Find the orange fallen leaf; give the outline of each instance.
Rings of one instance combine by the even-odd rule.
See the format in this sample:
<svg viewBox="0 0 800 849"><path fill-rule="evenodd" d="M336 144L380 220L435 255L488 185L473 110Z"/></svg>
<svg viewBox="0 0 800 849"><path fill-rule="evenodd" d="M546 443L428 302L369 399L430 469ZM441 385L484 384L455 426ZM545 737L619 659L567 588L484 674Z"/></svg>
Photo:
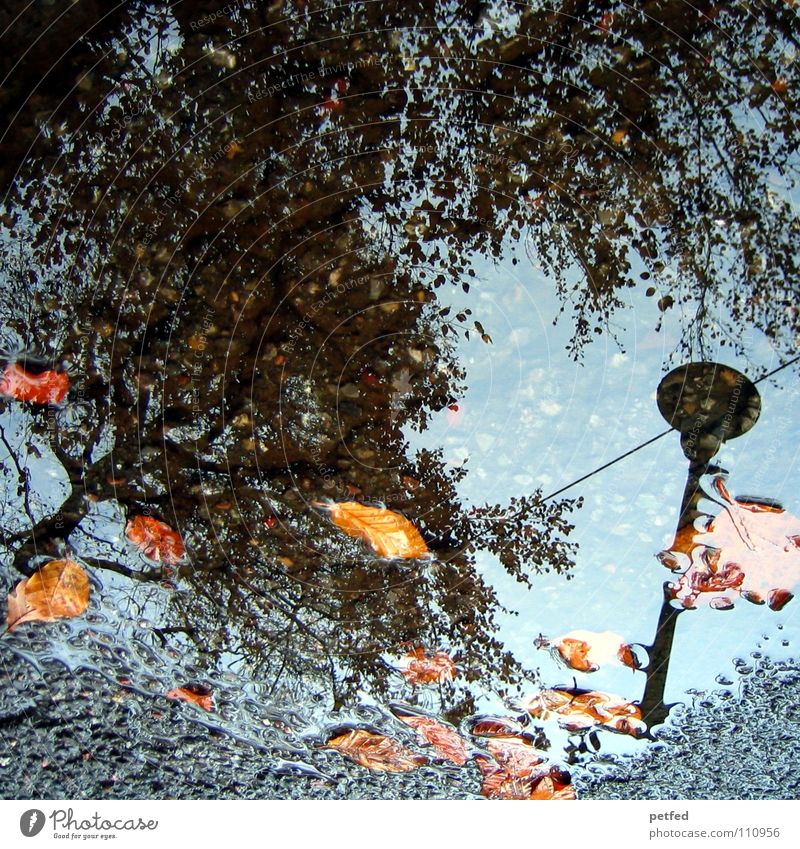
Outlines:
<svg viewBox="0 0 800 849"><path fill-rule="evenodd" d="M200 684L189 684L172 690L165 694L166 698L184 701L194 704L209 712L213 710L213 691L210 687Z"/></svg>
<svg viewBox="0 0 800 849"><path fill-rule="evenodd" d="M22 580L8 597L7 625L10 632L25 622L36 621L51 622L61 618L71 618L82 614L88 606L90 590L88 576L82 567L71 559L50 561L29 578Z"/></svg>
<svg viewBox="0 0 800 849"><path fill-rule="evenodd" d="M185 548L181 537L166 524L149 516L137 516L128 521L125 532L127 538L132 543L147 557L152 560L170 565L177 565L185 555Z"/></svg>
<svg viewBox="0 0 800 849"><path fill-rule="evenodd" d="M415 729L421 738L431 744L434 750L443 758L459 766L463 766L469 758L466 741L452 728L430 717L418 714L407 713L394 709L393 711L400 721Z"/></svg>
<svg viewBox="0 0 800 849"><path fill-rule="evenodd" d="M626 129L622 128L615 131L611 136L611 142L616 145L621 145L626 142L628 137L628 133Z"/></svg>
<svg viewBox="0 0 800 849"><path fill-rule="evenodd" d="M456 678L458 673L456 665L450 657L443 651L427 652L421 647L417 647L408 653L399 663L400 670L408 682L415 686L436 683L442 683Z"/></svg>
<svg viewBox="0 0 800 849"><path fill-rule="evenodd" d="M517 721L508 717L480 717L472 722L471 734L475 737L487 739L485 745L491 757L479 756L476 761L483 776L482 794L490 799L575 799L569 774L557 766L546 766L543 755L536 749L533 736Z"/></svg>
<svg viewBox="0 0 800 849"><path fill-rule="evenodd" d="M633 670L637 670L641 668L641 664L635 653L630 645L625 643L621 643L617 651L617 658L621 664Z"/></svg>
<svg viewBox="0 0 800 849"><path fill-rule="evenodd" d="M381 734L362 729L346 730L329 739L325 747L334 749L354 762L369 769L386 772L398 773L410 771L428 763L428 759L413 752L394 740Z"/></svg>
<svg viewBox="0 0 800 849"><path fill-rule="evenodd" d="M545 689L525 700L523 707L533 716L544 720L555 718L561 726L570 731L576 731L598 726L636 737L647 731L639 707L618 696L598 691L589 691L563 688L565 689Z"/></svg>
<svg viewBox="0 0 800 849"><path fill-rule="evenodd" d="M588 673L594 672L603 666L622 664L634 670L641 666L630 645L624 642L621 636L613 632L594 632L583 630L577 630L551 640L541 637L536 641L537 648L551 648L558 659L571 669Z"/></svg>
<svg viewBox="0 0 800 849"><path fill-rule="evenodd" d="M485 746L499 767L518 778L528 778L535 774L541 774L540 767L544 759L541 753L537 750L533 736L516 720L506 717L481 717L473 722L471 732L473 736L486 739Z"/></svg>
<svg viewBox="0 0 800 849"><path fill-rule="evenodd" d="M528 778L521 778L509 773L485 757L477 757L476 762L483 777L481 792L487 799L516 800L524 800L529 799L533 789L533 782Z"/></svg>
<svg viewBox="0 0 800 849"><path fill-rule="evenodd" d="M477 717L472 723L471 734L477 737L493 738L498 737L502 738L511 737L531 737L522 725L514 719L507 717L484 717Z"/></svg>
<svg viewBox="0 0 800 849"><path fill-rule="evenodd" d="M501 738L497 737L487 740L486 748L501 768L518 778L528 778L539 772L543 759L540 752L534 747L532 741L524 737L510 737Z"/></svg>
<svg viewBox="0 0 800 849"><path fill-rule="evenodd" d="M476 761L483 777L482 794L489 799L512 800L574 800L576 796L568 773L558 767L543 767L534 774L523 776L516 774L496 765L486 758L480 756Z"/></svg>
<svg viewBox="0 0 800 849"><path fill-rule="evenodd" d="M538 194L534 195L530 194L523 198L524 202L532 209L538 209L544 205L546 198L546 194Z"/></svg>
<svg viewBox="0 0 800 849"><path fill-rule="evenodd" d="M591 648L590 644L584 640L568 636L555 639L552 644L555 654L565 665L574 670L589 673L597 671L600 667L589 659ZM546 642L540 641L537 647L542 647Z"/></svg>
<svg viewBox="0 0 800 849"><path fill-rule="evenodd" d="M767 603L772 610L781 610L793 597L792 589L800 583L800 521L774 502L753 497L732 498L728 492L721 477L713 480L713 487L725 502L725 508L716 516L704 515L679 531L669 549L660 553L657 558L667 567L682 574L670 587L670 596L686 608L693 608L704 602L714 609L724 610L732 608L739 597L756 604Z"/></svg>
<svg viewBox="0 0 800 849"><path fill-rule="evenodd" d="M772 82L771 85L772 90L776 93L781 94L785 93L788 89L788 84L786 80L782 78L778 78Z"/></svg>
<svg viewBox="0 0 800 849"><path fill-rule="evenodd" d="M577 796L569 778L569 774L566 774L566 782L560 779L564 778L564 773L554 776L552 771L547 775L542 777L533 790L529 798L532 800L557 800L561 801L570 800L576 800Z"/></svg>
<svg viewBox="0 0 800 849"><path fill-rule="evenodd" d="M362 539L380 556L388 558L418 558L428 555L429 551L418 529L407 519L401 515L387 509L365 505L358 502L313 502L314 506L320 507L328 512L334 524L351 537Z"/></svg>
<svg viewBox="0 0 800 849"><path fill-rule="evenodd" d="M30 373L14 362L6 366L0 379L0 394L17 400L40 404L58 404L63 401L69 390L69 375L65 372L50 370L35 374Z"/></svg>

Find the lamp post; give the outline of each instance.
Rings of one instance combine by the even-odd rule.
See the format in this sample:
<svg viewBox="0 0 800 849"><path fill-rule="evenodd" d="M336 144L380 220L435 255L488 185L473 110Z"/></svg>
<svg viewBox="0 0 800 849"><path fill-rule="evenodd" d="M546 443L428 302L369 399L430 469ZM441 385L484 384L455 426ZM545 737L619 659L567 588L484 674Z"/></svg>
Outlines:
<svg viewBox="0 0 800 849"><path fill-rule="evenodd" d="M657 390L658 409L669 425L680 433L681 448L689 464L675 536L705 513L699 509L699 502L704 495L701 482L711 467L711 461L723 443L744 434L754 426L761 412L761 400L755 385L745 376L729 366L707 362L695 362L678 367L664 377ZM668 581L662 587L663 597L654 640L647 648L649 659L646 671L647 681L640 706L642 717L649 727L662 723L666 719L670 707L663 701L677 618L685 609L673 607Z"/></svg>

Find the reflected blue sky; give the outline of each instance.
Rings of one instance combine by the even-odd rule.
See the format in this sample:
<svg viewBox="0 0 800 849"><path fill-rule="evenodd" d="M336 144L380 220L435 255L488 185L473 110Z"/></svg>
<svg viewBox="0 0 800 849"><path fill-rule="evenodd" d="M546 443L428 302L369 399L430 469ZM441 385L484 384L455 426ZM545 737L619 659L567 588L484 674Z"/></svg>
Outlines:
<svg viewBox="0 0 800 849"><path fill-rule="evenodd" d="M456 312L469 306L493 341L484 344L477 333L457 340L458 359L465 368L467 390L456 406L433 414L427 430L405 429L411 453L440 446L450 466L464 465L467 473L458 487L465 506L504 502L540 487L547 495L666 429L655 403L657 385L666 372L691 358L677 347L688 318L675 309L660 315L657 295L647 297L650 279L627 291L627 308L618 312L610 331L588 346L578 363L565 352L573 331L566 316L553 325L561 307L552 282L523 260L524 245L508 245L498 265L475 258L468 296L455 285L439 291L439 299ZM478 552L478 564L505 606L519 614L502 616L500 635L521 662L540 669L545 685L569 684L574 674L579 686L606 690L634 699L641 698L646 676L613 666L591 674L573 673L533 644L540 633L552 638L576 629L617 632L630 642L652 642L661 603L661 586L672 576L653 556L672 542L688 468L676 432L671 434L568 490L562 497L583 497L585 505L571 516L579 549L572 581L558 575L539 575L530 591L514 581L489 551ZM740 600L733 611L693 610L679 617L665 701L685 701L687 690L714 688L716 676L732 674L732 660L759 649L773 658L785 658L796 648L800 622L795 601L778 613ZM728 470L731 492L776 497L795 516L800 512L796 485L798 429L796 378L790 368L761 384L762 416L753 431L723 446L715 461ZM705 358L733 366L754 379L780 365L766 336L753 327L738 354L729 346L707 347Z"/></svg>

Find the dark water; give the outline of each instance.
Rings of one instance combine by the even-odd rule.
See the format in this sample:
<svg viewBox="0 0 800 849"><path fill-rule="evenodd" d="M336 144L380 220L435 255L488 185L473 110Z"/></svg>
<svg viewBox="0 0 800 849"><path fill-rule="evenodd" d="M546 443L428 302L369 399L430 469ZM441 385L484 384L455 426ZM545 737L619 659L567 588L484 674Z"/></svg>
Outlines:
<svg viewBox="0 0 800 849"><path fill-rule="evenodd" d="M764 704L775 710L776 751L787 751L798 622L795 599L776 611L736 589L733 609L682 610L664 599L663 582L676 579L656 558L685 523L687 460L674 430L611 467L571 484L664 431L655 390L667 372L689 361L725 362L757 382L762 412L753 430L724 444L714 459L731 493L777 499L785 509L787 547L796 531L797 354L797 20L793 4L579 3L298 3L132 4L101 18L79 4L61 17L45 6L3 27L2 307L3 362L69 372L71 391L62 404L46 406L0 398L3 580L8 591L46 560L71 554L93 581L90 609L76 619L23 625L0 640L6 682L4 796L32 796L43 776L65 795L125 795L120 740L135 739L145 777L163 763L159 738L184 740L173 769L181 795L453 797L480 793L478 769L439 762L401 776L372 773L321 747L340 726L373 729L431 755L388 708L397 701L457 726L475 752L486 743L468 734L476 715L520 716L527 696L558 685L611 692L641 707L644 736L559 728L555 721L529 718L527 728L551 763L569 767L580 793L603 798L621 792L607 774L628 771L627 796L714 795L699 778L703 759L719 753L698 718L713 705L746 733L753 766L724 795L785 799L796 773L754 779ZM386 560L330 523L315 504L323 500L383 505L418 526L433 557ZM567 669L535 642L576 631L610 632L634 646L642 671L611 662L592 674ZM174 569L146 560L124 537L126 520L146 513L180 532L188 557ZM448 653L459 669L454 680L412 687L398 668L414 647ZM205 784L179 784L191 770L193 739L210 734L221 755ZM59 743L59 729L89 724L110 740L105 757ZM708 497L692 504L702 514L738 510L719 497L714 469L694 467ZM213 689L214 711L165 700L165 693L188 682ZM237 783L224 774L231 746L241 758L258 751L262 769ZM658 763L682 747L696 758L688 784ZM14 757L15 721L38 741L23 768ZM772 539L751 546L756 571L772 582ZM800 574L789 549L775 586L791 591ZM66 713L43 732L35 717L62 700ZM170 796L170 785L136 784L137 795ZM84 702L63 669L99 696Z"/></svg>

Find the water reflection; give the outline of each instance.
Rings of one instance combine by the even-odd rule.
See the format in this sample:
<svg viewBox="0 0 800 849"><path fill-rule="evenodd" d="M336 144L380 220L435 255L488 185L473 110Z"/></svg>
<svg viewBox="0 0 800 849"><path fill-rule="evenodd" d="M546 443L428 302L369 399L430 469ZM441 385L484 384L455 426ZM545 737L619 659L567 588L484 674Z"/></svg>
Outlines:
<svg viewBox="0 0 800 849"><path fill-rule="evenodd" d="M24 522L4 523L8 585L31 570L36 556L74 552L109 586L103 615L152 623L136 640L183 659L164 676L144 661L140 690L162 692L227 669L262 687L259 696L328 712L401 698L453 723L557 684L533 647L535 636L588 628L623 630L602 617L613 606L633 608L623 639L634 644L656 619L639 599L661 600L635 565L618 562L613 539L624 539L634 560L667 523L679 488L668 457L651 464L660 474L594 479L557 499L542 496L653 434L652 388L667 366L693 358L723 360L754 374L795 352L798 323L793 290L798 252L792 198L796 176L792 92L796 90L792 9L772 7L760 19L740 9L661 4L656 12L591 5L580 16L542 6L395 4L257 6L244 2L233 13L212 2L122 11L71 55L69 80L29 100L13 87L17 133L31 139L30 149L11 145L3 217L3 346L67 365L73 387L61 410L36 409L5 399L3 416L26 416L27 448L8 444L3 479L10 491L47 441L53 473L69 482L59 494L30 472L20 493L40 492L46 511L23 503ZM361 503L401 515L417 528L433 560L386 559L321 518L315 504ZM138 553L124 538L127 521L150 516L180 533L189 557L171 575ZM640 709L650 725L665 720L666 672L677 614L664 600ZM401 669L408 648L451 657L460 675L411 692ZM629 669L607 679L629 705L637 700ZM622 529L634 499L652 527ZM794 410L786 397L761 427L774 429ZM724 437L705 427L701 452ZM53 39L76 37L63 23Z"/></svg>

